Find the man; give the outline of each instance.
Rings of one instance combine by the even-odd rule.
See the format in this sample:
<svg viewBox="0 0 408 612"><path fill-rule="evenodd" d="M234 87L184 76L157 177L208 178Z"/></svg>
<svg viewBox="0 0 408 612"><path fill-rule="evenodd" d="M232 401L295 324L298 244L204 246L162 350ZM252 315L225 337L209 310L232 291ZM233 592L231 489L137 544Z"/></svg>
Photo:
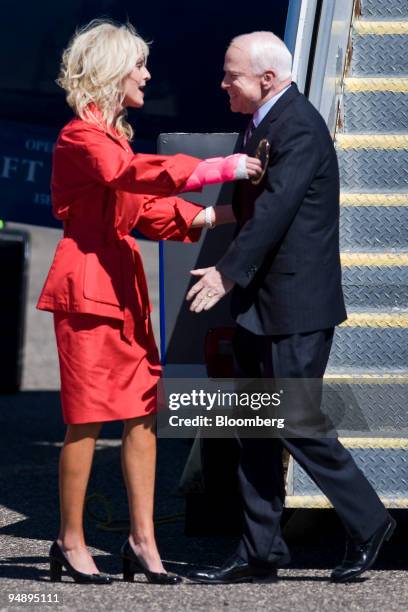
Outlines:
<svg viewBox="0 0 408 612"><path fill-rule="evenodd" d="M246 181L236 185L233 204L238 224L235 239L215 267L192 271L200 278L187 295L193 312L207 310L233 288L232 308L237 327L234 342L234 356L238 376L249 378L273 378L322 379L327 365L335 326L346 319L341 283L339 247L339 182L337 158L330 134L321 116L291 81L291 55L282 41L270 32L255 32L234 38L226 53L222 88L229 94L231 111L253 115L244 138L244 152L253 156L261 140L266 139L270 146L268 168L259 186ZM274 577L277 567L287 563L290 557L281 533L280 522L284 501L282 450L284 445L333 504L347 531L348 543L343 563L332 571L331 581L346 582L360 575L373 565L383 541L391 537L395 524L371 486L336 437L240 439L239 478L244 510L244 531L236 552L218 571L194 571L190 578L207 583L229 583Z"/></svg>

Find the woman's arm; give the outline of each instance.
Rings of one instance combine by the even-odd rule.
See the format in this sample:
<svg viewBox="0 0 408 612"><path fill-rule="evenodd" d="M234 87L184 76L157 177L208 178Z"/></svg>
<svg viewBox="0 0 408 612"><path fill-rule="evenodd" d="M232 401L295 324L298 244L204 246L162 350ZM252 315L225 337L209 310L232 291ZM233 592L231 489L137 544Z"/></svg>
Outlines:
<svg viewBox="0 0 408 612"><path fill-rule="evenodd" d="M80 185L92 181L113 189L139 194L149 194L161 196L176 194L202 160L186 155L180 154L169 156L146 154L135 154L124 139L119 141L111 137L97 127L78 121L62 130L54 151L53 184L54 188L63 188L66 183Z"/></svg>
<svg viewBox="0 0 408 612"><path fill-rule="evenodd" d="M78 120L62 130L54 151L53 185L56 190L69 180L70 184L90 179L109 187L127 192L166 196L189 190L199 189L206 184L229 181L254 176L260 169L260 162L243 154L238 154L223 158L212 158L204 161L187 155L179 154L168 156L148 154L134 154L126 141L114 139L97 127ZM71 172L74 165L75 172Z"/></svg>
<svg viewBox="0 0 408 612"><path fill-rule="evenodd" d="M195 242L200 238L202 227L235 222L235 218L231 206L208 207L207 211L210 216L211 225L206 222L205 211L203 207L176 197L162 198L157 198L149 196L144 196L140 209L141 211L135 227L147 237L153 240L172 240L190 243Z"/></svg>

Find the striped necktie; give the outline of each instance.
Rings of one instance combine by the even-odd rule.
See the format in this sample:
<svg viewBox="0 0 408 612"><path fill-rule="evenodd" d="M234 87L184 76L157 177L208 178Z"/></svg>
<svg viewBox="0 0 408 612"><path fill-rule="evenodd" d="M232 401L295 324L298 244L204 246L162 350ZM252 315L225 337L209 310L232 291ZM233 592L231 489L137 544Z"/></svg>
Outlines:
<svg viewBox="0 0 408 612"><path fill-rule="evenodd" d="M256 127L252 118L248 125L244 135L243 145L246 146L256 128Z"/></svg>

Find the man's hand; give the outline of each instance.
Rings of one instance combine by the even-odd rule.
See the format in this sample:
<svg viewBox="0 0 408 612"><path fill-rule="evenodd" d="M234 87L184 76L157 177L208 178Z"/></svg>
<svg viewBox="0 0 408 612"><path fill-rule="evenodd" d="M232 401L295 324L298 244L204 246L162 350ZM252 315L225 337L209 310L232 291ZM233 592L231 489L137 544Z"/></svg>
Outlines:
<svg viewBox="0 0 408 612"><path fill-rule="evenodd" d="M235 283L224 276L213 266L208 268L192 270L191 274L198 277L201 277L199 281L194 284L186 296L187 301L192 301L190 307L190 311L198 313L202 311L206 311L211 308L232 289Z"/></svg>

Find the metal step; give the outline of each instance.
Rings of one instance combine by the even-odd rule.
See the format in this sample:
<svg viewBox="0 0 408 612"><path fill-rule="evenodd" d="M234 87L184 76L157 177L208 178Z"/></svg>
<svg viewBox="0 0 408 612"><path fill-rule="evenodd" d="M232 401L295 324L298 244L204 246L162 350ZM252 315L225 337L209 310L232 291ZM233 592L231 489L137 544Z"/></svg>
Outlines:
<svg viewBox="0 0 408 612"><path fill-rule="evenodd" d="M369 35L383 36L388 35L408 35L408 20L356 20L353 24L353 31L355 34L364 36Z"/></svg>
<svg viewBox="0 0 408 612"><path fill-rule="evenodd" d="M408 132L408 93L374 92L372 93L346 93L343 99L344 127L344 131L349 132L358 132L362 133L366 132L389 133Z"/></svg>
<svg viewBox="0 0 408 612"><path fill-rule="evenodd" d="M299 495L287 495L285 499L285 507L290 508L328 509L333 507L325 496L320 494L320 495L307 496ZM395 509L401 509L408 508L408 497L400 497L384 496L380 495L380 498L386 508Z"/></svg>
<svg viewBox="0 0 408 612"><path fill-rule="evenodd" d="M390 376L385 375L383 370L380 375L367 377L367 373L361 373L359 377L355 371L352 377L346 376L343 369L342 375L333 376L329 374L324 381L322 401L322 410L329 418L335 430L339 432L347 432L347 436L365 436L369 435L382 436L390 436L398 432L398 437L408 437L407 409L408 401L408 371L401 372L398 376L394 373Z"/></svg>
<svg viewBox="0 0 408 612"><path fill-rule="evenodd" d="M393 249L408 250L408 193L405 200L400 200L402 205L386 205L376 204L375 199L370 199L370 193L365 200L370 204L358 205L358 199L354 200L355 204L349 205L342 205L340 216L340 245L342 251L350 250ZM350 197L349 201L353 202L352 198L353 194L346 194ZM354 194L359 197L364 194Z"/></svg>
<svg viewBox="0 0 408 612"><path fill-rule="evenodd" d="M407 0L361 0L363 19L377 18L390 19L408 19L408 9Z"/></svg>
<svg viewBox="0 0 408 612"><path fill-rule="evenodd" d="M362 369L379 368L398 370L404 370L408 362L408 311L387 312L371 311L353 311L349 308L348 319L335 332L329 363L330 369L358 368Z"/></svg>
<svg viewBox="0 0 408 612"><path fill-rule="evenodd" d="M382 309L398 307L402 305L406 306L407 302L408 284L402 286L397 284L391 285L388 278L383 280L374 278L377 272L374 270L368 279L365 277L363 283L357 284L360 280L358 277L355 284L353 275L343 274L343 289L345 302L347 308L369 308L369 307Z"/></svg>
<svg viewBox="0 0 408 612"><path fill-rule="evenodd" d="M408 180L408 166L407 162L408 144L408 135L336 134L336 146L340 168L341 188L345 191L376 191L405 192Z"/></svg>
<svg viewBox="0 0 408 612"><path fill-rule="evenodd" d="M331 380L347 379L348 381L355 380L363 380L367 382L373 379L385 382L391 381L400 381L405 384L408 383L408 370L406 367L401 369L388 369L383 367L371 368L361 368L351 367L353 368L341 367L337 368L329 367L325 371L324 379Z"/></svg>
<svg viewBox="0 0 408 612"><path fill-rule="evenodd" d="M384 253L378 252L360 253L342 253L343 285L346 304L348 308L361 309L373 309L408 308L408 253Z"/></svg>
<svg viewBox="0 0 408 612"><path fill-rule="evenodd" d="M396 377L379 376L369 378L365 375L350 377L326 377L324 381L322 403L322 410L328 416L337 431L347 431L349 435L373 435L380 436L391 435L398 430L398 437L408 436L407 410L408 400L408 371L406 370L403 375Z"/></svg>
<svg viewBox="0 0 408 612"><path fill-rule="evenodd" d="M408 21L379 21L375 22L360 20L353 23L353 50L351 66L351 72L352 76L363 75L381 75L398 76L408 75L407 57L408 53Z"/></svg>
<svg viewBox="0 0 408 612"><path fill-rule="evenodd" d="M408 439L400 438L341 438L342 442L350 451L357 465L364 473L381 497L389 500L388 507L408 507ZM302 507L329 507L327 500L321 493L319 489L310 478L295 461L290 461L287 482L288 497L285 504L289 507L294 507L295 498L302 497L299 502Z"/></svg>
<svg viewBox="0 0 408 612"><path fill-rule="evenodd" d="M408 206L408 192L395 193L385 192L379 193L369 192L363 193L342 191L340 195L340 202L342 207L404 207Z"/></svg>
<svg viewBox="0 0 408 612"><path fill-rule="evenodd" d="M408 79L400 78L345 78L342 110L343 114L343 131L348 132L354 132L367 133L372 132L379 133L408 132Z"/></svg>

